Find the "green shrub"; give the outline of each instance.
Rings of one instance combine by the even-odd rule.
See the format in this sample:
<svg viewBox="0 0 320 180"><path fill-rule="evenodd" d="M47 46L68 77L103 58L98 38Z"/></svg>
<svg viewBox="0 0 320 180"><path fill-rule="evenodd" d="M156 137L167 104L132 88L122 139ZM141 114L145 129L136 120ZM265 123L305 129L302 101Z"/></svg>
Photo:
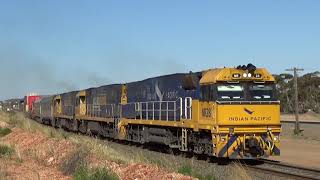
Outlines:
<svg viewBox="0 0 320 180"><path fill-rule="evenodd" d="M74 179L77 180L118 180L118 177L113 173L104 168L91 169L91 170L84 166L83 166L79 168L75 171L75 172L73 176Z"/></svg>
<svg viewBox="0 0 320 180"><path fill-rule="evenodd" d="M0 157L3 157L12 155L14 153L14 149L6 145L1 145L0 143Z"/></svg>
<svg viewBox="0 0 320 180"><path fill-rule="evenodd" d="M3 137L9 134L10 132L11 134L11 129L7 128L1 128L0 126L0 137Z"/></svg>
<svg viewBox="0 0 320 180"><path fill-rule="evenodd" d="M215 178L214 176L208 175L204 175L200 174L197 172L195 172L191 165L184 165L179 168L178 169L178 173L194 177L199 179L200 180L214 180Z"/></svg>
<svg viewBox="0 0 320 180"><path fill-rule="evenodd" d="M192 174L192 167L189 165L186 165L182 166L178 169L178 173L191 176Z"/></svg>
<svg viewBox="0 0 320 180"><path fill-rule="evenodd" d="M76 170L73 175L73 179L76 180L86 180L90 179L89 170L83 166L82 166L77 169Z"/></svg>

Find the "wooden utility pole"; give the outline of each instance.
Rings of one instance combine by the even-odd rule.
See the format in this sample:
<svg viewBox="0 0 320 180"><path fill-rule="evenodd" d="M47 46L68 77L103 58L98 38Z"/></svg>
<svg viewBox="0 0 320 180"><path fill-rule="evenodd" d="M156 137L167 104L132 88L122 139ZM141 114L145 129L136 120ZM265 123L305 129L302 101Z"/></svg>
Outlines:
<svg viewBox="0 0 320 180"><path fill-rule="evenodd" d="M301 130L300 132L299 116L299 108L298 104L299 106L298 99L298 85L297 81L298 77L298 71L304 71L304 69L300 69L295 67L291 69L286 69L286 71L293 71L294 75L294 89L295 95L294 93L295 105L295 126L294 133L296 134L300 134Z"/></svg>

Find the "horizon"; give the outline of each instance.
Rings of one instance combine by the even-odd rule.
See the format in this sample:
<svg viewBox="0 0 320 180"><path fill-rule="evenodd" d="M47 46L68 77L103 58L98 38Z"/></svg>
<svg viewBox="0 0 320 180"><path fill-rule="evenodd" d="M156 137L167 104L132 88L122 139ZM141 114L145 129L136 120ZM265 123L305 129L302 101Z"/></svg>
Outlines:
<svg viewBox="0 0 320 180"><path fill-rule="evenodd" d="M48 94L42 94L35 92L30 92L20 97L10 97L6 99L0 99L0 101L4 101L14 99L20 99L29 94L41 95L42 96L53 95L67 92L74 91L78 91L83 90L94 87L98 87L106 85L110 85L108 84L101 84L97 86L92 86L81 89L75 89L67 91L59 92ZM282 73L275 74L269 71L270 74L275 75L288 74L292 74L293 76L293 72L289 72L285 71ZM306 74L311 73L315 73L320 71L307 72L303 71L305 72L303 73L300 72L298 77L300 77ZM151 77L147 77L144 79L135 80L130 82L141 81L149 78L153 78L158 76L153 76ZM186 73L191 72L189 71L187 72L175 72L178 73ZM123 83L119 83L115 82L110 84L121 84ZM160 76L169 75L171 74L161 74L163 75L158 75ZM199 72L201 71L190 71L192 72ZM122 82L125 83L131 83L129 82ZM228 68L232 68L232 67L225 67ZM224 67L220 67L218 68L222 68ZM257 68L259 68L258 66ZM263 66L262 68L264 68ZM207 68L206 70L208 70ZM204 69L203 71L205 71ZM173 74L175 74L174 72Z"/></svg>

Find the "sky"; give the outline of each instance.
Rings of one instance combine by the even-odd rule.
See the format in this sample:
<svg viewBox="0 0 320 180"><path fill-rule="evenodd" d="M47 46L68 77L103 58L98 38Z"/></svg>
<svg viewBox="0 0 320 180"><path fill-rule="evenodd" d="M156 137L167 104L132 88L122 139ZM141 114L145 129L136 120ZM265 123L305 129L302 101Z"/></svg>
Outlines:
<svg viewBox="0 0 320 180"><path fill-rule="evenodd" d="M31 92L42 94L51 94L114 83L121 83L139 80L155 76L179 72L199 71L216 67L232 67L241 64L252 63L258 67L265 67L272 73L282 73L285 69L296 66L308 72L320 70L320 0L273 0L265 1L257 0L211 1L167 0L155 1L129 0L125 1L99 0L92 1L86 0L0 0L0 100L16 97L22 97Z"/></svg>

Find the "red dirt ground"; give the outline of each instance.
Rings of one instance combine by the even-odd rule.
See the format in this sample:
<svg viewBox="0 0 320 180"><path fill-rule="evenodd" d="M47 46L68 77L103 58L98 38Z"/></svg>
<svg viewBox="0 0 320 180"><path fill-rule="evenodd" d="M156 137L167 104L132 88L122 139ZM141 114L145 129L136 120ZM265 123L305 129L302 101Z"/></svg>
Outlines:
<svg viewBox="0 0 320 180"><path fill-rule="evenodd" d="M13 128L11 133L0 139L0 143L14 146L16 153L16 157L1 159L0 168L0 172L5 172L6 178L9 179L60 179L64 180L71 179L71 177L63 174L59 169L65 158L76 149L76 145L65 139L59 139L49 138L38 132L31 133L18 128ZM93 166L106 167L112 170L122 179L127 179L131 180L138 179L179 179L188 180L193 178L176 173L171 173L163 169L153 166L139 163L131 164L121 164L107 160L102 160L98 158L94 155L90 155L90 165ZM2 122L0 125L3 127L7 125Z"/></svg>
<svg viewBox="0 0 320 180"><path fill-rule="evenodd" d="M295 164L301 166L315 168L320 169L320 142L312 141L301 139L282 138L281 141L281 156L277 157L271 157L270 159L278 160L279 161L286 162L291 164Z"/></svg>

